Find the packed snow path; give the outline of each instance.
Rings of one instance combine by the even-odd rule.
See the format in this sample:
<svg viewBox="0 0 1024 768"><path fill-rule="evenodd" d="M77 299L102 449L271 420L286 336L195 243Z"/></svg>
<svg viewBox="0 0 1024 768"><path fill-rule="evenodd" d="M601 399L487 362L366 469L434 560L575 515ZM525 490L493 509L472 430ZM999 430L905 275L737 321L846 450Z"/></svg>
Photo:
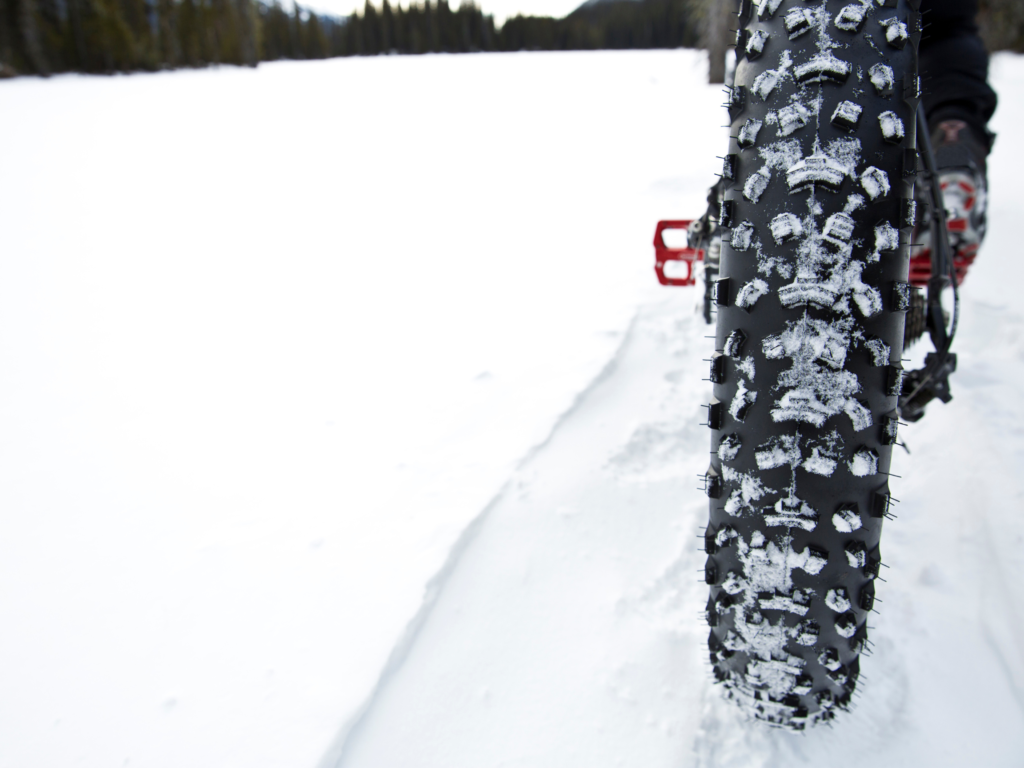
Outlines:
<svg viewBox="0 0 1024 768"><path fill-rule="evenodd" d="M1 156L0 219L5 234L0 329L2 447L0 567L0 766L67 765L403 768L426 766L669 766L1018 764L1024 730L1024 556L1024 405L1024 313L1015 227L1024 206L1014 183L1024 171L1009 129L1024 119L1024 61L1000 56L993 71L1003 102L994 128L1003 134L992 164L992 234L967 284L953 401L901 433L914 454L900 457L893 494L904 500L882 538L886 572L858 709L831 729L796 737L741 723L707 679L699 539L707 504L697 489L709 446L702 420L707 332L693 311L694 291L654 287L649 240L656 218L696 215L722 146L712 91L693 52L364 59L127 78L5 82L0 99L14 151Z"/></svg>
<svg viewBox="0 0 1024 768"><path fill-rule="evenodd" d="M746 722L710 683L702 609L707 597L700 540L707 504L694 490L708 455L695 450L708 436L700 424L707 393L688 376L695 350L703 347L702 326L670 299L644 306L614 361L540 451L528 459L466 535L407 639L397 649L366 712L345 730L322 768L534 766L704 766L955 766L981 759L988 765L1015 766L1024 752L1020 634L1022 498L1020 434L1006 454L985 456L984 442L997 439L999 427L983 427L960 445L950 439L963 415L950 411L903 435L915 450L899 464L909 476L900 487L905 500L883 538L883 559L889 566L872 637L876 650L862 662L866 682L853 711L834 724L797 735ZM979 332L993 321L983 304L973 304L965 335L978 348L964 356L984 381L988 346ZM980 492L971 478L988 470L999 488ZM981 382L962 377L960 403Z"/></svg>
<svg viewBox="0 0 1024 768"><path fill-rule="evenodd" d="M796 735L745 722L711 685L705 661L707 630L700 617L706 597L700 536L706 517L706 500L693 490L707 462L707 432L699 426L709 393L692 370L707 348L704 326L681 297L649 302L641 309L615 359L556 429L551 440L527 460L467 532L393 656L364 712L344 726L321 768L533 766L793 766L1017 765L1024 750L1024 577L1024 429L1019 382L1024 381L1024 267L1012 257L1012 212L1021 201L999 198L1015 176L993 170L992 236L965 292L954 403L932 405L928 418L900 433L913 453L895 459L894 495L904 498L882 539L885 576L872 635L876 650L863 661L863 685L852 712L830 727ZM1021 77L1024 60L1001 58L995 73ZM1012 126L1020 109L1005 100L1002 116ZM927 345L923 342L907 354L919 358Z"/></svg>

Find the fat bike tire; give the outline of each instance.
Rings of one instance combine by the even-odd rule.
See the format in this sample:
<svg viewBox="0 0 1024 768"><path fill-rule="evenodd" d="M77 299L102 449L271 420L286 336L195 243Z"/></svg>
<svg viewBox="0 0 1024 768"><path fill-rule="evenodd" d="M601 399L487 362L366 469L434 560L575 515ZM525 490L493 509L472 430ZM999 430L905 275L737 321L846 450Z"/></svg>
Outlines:
<svg viewBox="0 0 1024 768"><path fill-rule="evenodd" d="M707 409L713 454L705 481L711 512L705 536L710 658L717 683L753 717L796 731L830 719L849 707L860 676L860 656L869 648L867 619L875 603L882 523L889 514L889 467L897 430L905 315L912 299L908 277L911 238L916 216L913 186L918 167L915 114L921 93L916 60L921 24L918 3L905 0L745 0L738 6L737 63L734 84L725 92L731 120L730 148L722 166L726 187L721 201L722 261L713 293L717 311L716 350L710 361L713 398Z"/></svg>

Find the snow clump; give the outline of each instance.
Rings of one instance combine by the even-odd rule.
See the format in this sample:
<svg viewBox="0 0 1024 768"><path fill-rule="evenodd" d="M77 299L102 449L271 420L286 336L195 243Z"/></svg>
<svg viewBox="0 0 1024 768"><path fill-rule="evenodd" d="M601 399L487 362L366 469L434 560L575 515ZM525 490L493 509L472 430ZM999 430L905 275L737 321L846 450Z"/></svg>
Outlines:
<svg viewBox="0 0 1024 768"><path fill-rule="evenodd" d="M908 38L908 30L907 25L896 17L883 20L879 20L879 24L884 28L887 42L895 47L902 48L905 44Z"/></svg>
<svg viewBox="0 0 1024 768"><path fill-rule="evenodd" d="M768 167L777 170L785 170L802 159L802 155L799 141L791 139L783 141L777 141L759 150L759 154L765 162Z"/></svg>
<svg viewBox="0 0 1024 768"><path fill-rule="evenodd" d="M882 252L889 252L897 250L899 246L899 231L886 221L876 225L874 230L875 242L875 249L867 258L868 262L878 262Z"/></svg>
<svg viewBox="0 0 1024 768"><path fill-rule="evenodd" d="M846 613L836 618L835 627L838 634L847 639L853 636L856 632L857 625L855 616L851 613Z"/></svg>
<svg viewBox="0 0 1024 768"><path fill-rule="evenodd" d="M812 455L805 460L801 466L805 471L822 476L828 477L833 474L837 466L837 461L833 458L825 454L822 448L815 446L812 450Z"/></svg>
<svg viewBox="0 0 1024 768"><path fill-rule="evenodd" d="M856 127L863 111L862 106L847 100L843 100L836 108L832 115L831 120L833 124L837 123L842 126L851 129Z"/></svg>
<svg viewBox="0 0 1024 768"><path fill-rule="evenodd" d="M817 523L818 513L805 502L792 494L788 498L780 499L773 507L764 509L763 520L769 526L784 526L788 528L800 528L809 532L815 530Z"/></svg>
<svg viewBox="0 0 1024 768"><path fill-rule="evenodd" d="M742 444L740 439L736 434L731 434L725 436L721 439L717 453L720 460L724 462L734 460L738 454Z"/></svg>
<svg viewBox="0 0 1024 768"><path fill-rule="evenodd" d="M801 102L795 102L779 110L778 115L779 124L778 133L782 136L788 136L806 125L810 121L811 113Z"/></svg>
<svg viewBox="0 0 1024 768"><path fill-rule="evenodd" d="M738 532L731 526L725 526L717 532L715 536L715 542L718 547L727 546L730 542L730 541L738 536Z"/></svg>
<svg viewBox="0 0 1024 768"><path fill-rule="evenodd" d="M752 390L748 390L743 379L741 379L737 386L737 390L730 405L729 410L730 415L735 419L739 421L743 421L744 416L749 409L756 401L758 393Z"/></svg>
<svg viewBox="0 0 1024 768"><path fill-rule="evenodd" d="M905 214L904 226L913 227L917 224L917 203L914 199L907 201L907 206Z"/></svg>
<svg viewBox="0 0 1024 768"><path fill-rule="evenodd" d="M893 143L898 143L903 140L905 133L904 125L901 119L892 111L887 111L880 114L878 118L883 137L887 141Z"/></svg>
<svg viewBox="0 0 1024 768"><path fill-rule="evenodd" d="M754 145L758 134L763 124L762 121L754 118L748 118L740 130L737 139L740 146L746 148Z"/></svg>
<svg viewBox="0 0 1024 768"><path fill-rule="evenodd" d="M769 493L774 493L772 489L768 488L757 478L750 474L737 471L727 466L722 466L722 476L724 481L739 485L732 493L724 506L724 511L733 516L738 516L743 512L754 512L753 503L758 501Z"/></svg>
<svg viewBox="0 0 1024 768"><path fill-rule="evenodd" d="M855 168L859 163L862 150L862 145L860 140L856 138L842 138L831 141L824 150L828 156L843 167L845 174L851 178L854 178Z"/></svg>
<svg viewBox="0 0 1024 768"><path fill-rule="evenodd" d="M883 427L884 441L888 444L892 444L896 442L898 437L898 420L894 418L888 417L884 420ZM901 391L902 386L903 370L898 370L896 374L896 381L893 388L897 392Z"/></svg>
<svg viewBox="0 0 1024 768"><path fill-rule="evenodd" d="M728 336L723 346L723 353L727 356L733 358L738 358L743 345L746 339L746 336L741 329L735 329Z"/></svg>
<svg viewBox="0 0 1024 768"><path fill-rule="evenodd" d="M808 31L814 23L814 15L809 9L801 8L793 8L788 12L784 18L784 25L791 40L796 38Z"/></svg>
<svg viewBox="0 0 1024 768"><path fill-rule="evenodd" d="M804 315L800 320L788 323L787 330L781 334L766 337L762 345L765 356L770 359L791 358L793 366L778 377L778 387L787 389L776 402L771 412L774 422L799 421L821 428L828 418L845 411L851 419L857 432L870 425L870 412L865 415L857 409L863 409L853 396L861 391L860 382L854 373L843 368L850 340L850 319L829 322Z"/></svg>
<svg viewBox="0 0 1024 768"><path fill-rule="evenodd" d="M751 89L760 96L762 101L766 101L768 97L776 87L782 75L778 70L769 69L759 75L754 81Z"/></svg>
<svg viewBox="0 0 1024 768"><path fill-rule="evenodd" d="M751 245L754 232L753 224L749 221L745 221L733 228L731 235L731 245L734 250L739 251L743 251L749 249Z"/></svg>
<svg viewBox="0 0 1024 768"><path fill-rule="evenodd" d="M865 202L863 196L853 193L848 196L847 201L844 207L844 212L849 214L854 212L864 206Z"/></svg>
<svg viewBox="0 0 1024 768"><path fill-rule="evenodd" d="M838 189L847 173L847 169L845 165L835 159L821 152L816 152L787 169L787 183L791 193L805 186L819 184L832 189Z"/></svg>
<svg viewBox="0 0 1024 768"><path fill-rule="evenodd" d="M837 15L835 19L835 26L843 31L852 32L858 32L860 29L866 17L867 9L864 5L847 5Z"/></svg>
<svg viewBox="0 0 1024 768"><path fill-rule="evenodd" d="M760 96L762 101L766 101L769 96L783 77L785 77L789 69L792 65L792 61L790 52L787 48L780 56L778 69L769 69L759 75L754 81L752 85L752 90Z"/></svg>
<svg viewBox="0 0 1024 768"><path fill-rule="evenodd" d="M803 235L804 230L801 221L795 214L789 213L782 213L775 217L770 224L770 230L776 243L780 245L791 239L798 238Z"/></svg>
<svg viewBox="0 0 1024 768"><path fill-rule="evenodd" d="M874 451L868 448L862 448L855 452L848 464L848 466L852 474L857 477L866 477L877 473L879 457Z"/></svg>
<svg viewBox="0 0 1024 768"><path fill-rule="evenodd" d="M723 589L730 595L735 595L742 591L744 582L742 578L735 572L730 572L727 576L722 585Z"/></svg>
<svg viewBox="0 0 1024 768"><path fill-rule="evenodd" d="M860 176L860 182L862 187L868 195L871 200L888 195L891 188L887 174L883 171L873 166L869 166Z"/></svg>
<svg viewBox="0 0 1024 768"><path fill-rule="evenodd" d="M897 282L893 285L893 302L895 311L906 311L911 305L911 295L912 287L911 283Z"/></svg>
<svg viewBox="0 0 1024 768"><path fill-rule="evenodd" d="M862 542L854 542L846 546L845 553L848 564L853 568L863 568L866 564L866 551Z"/></svg>
<svg viewBox="0 0 1024 768"><path fill-rule="evenodd" d="M752 202L756 203L764 192L771 178L771 174L768 166L763 166L757 172L748 177L744 185L743 193L746 198Z"/></svg>
<svg viewBox="0 0 1024 768"><path fill-rule="evenodd" d="M809 621L797 627L786 627L783 618L772 625L761 611L766 609L785 610L801 615L807 614L808 597L793 586L793 571L798 568L812 574L820 572L826 561L809 547L798 553L791 545L768 542L760 531L755 531L748 543L738 536L735 545L743 570L742 579L732 570L723 584L726 593L742 597L729 607L734 611L734 630L727 634L722 644L731 650L747 652L766 663L775 662L785 663L772 667L764 667L759 674L763 682L768 675L784 677L775 682L781 693L796 689L798 676L805 664L803 659L785 652L786 641L793 639L803 642L818 635L818 627Z"/></svg>
<svg viewBox="0 0 1024 768"><path fill-rule="evenodd" d="M870 67L868 71L870 80L878 95L887 95L892 92L894 85L894 73L892 68L887 65L878 63Z"/></svg>
<svg viewBox="0 0 1024 768"><path fill-rule="evenodd" d="M785 465L796 466L801 461L802 457L799 445L799 437L795 435L780 435L772 438L764 444L758 447L755 453L755 459L760 470L771 469Z"/></svg>
<svg viewBox="0 0 1024 768"><path fill-rule="evenodd" d="M798 625L794 634L794 641L800 645L809 646L813 646L817 641L820 632L818 626L813 622L806 622Z"/></svg>
<svg viewBox="0 0 1024 768"><path fill-rule="evenodd" d="M833 516L832 521L836 530L842 533L851 533L862 528L862 521L860 515L852 509L844 508L840 508Z"/></svg>
<svg viewBox="0 0 1024 768"><path fill-rule="evenodd" d="M854 222L852 217L845 213L837 213L830 216L826 221L822 234L822 239L840 247L847 244L853 236Z"/></svg>
<svg viewBox="0 0 1024 768"><path fill-rule="evenodd" d="M763 51L766 43L770 36L765 30L757 29L751 35L747 42L746 51L748 58L753 59L760 55Z"/></svg>
<svg viewBox="0 0 1024 768"><path fill-rule="evenodd" d="M890 357L890 348L885 342L878 338L872 338L865 341L865 346L872 356L872 364L877 367L888 365Z"/></svg>
<svg viewBox="0 0 1024 768"><path fill-rule="evenodd" d="M800 590L795 590L793 596L789 596L777 594L767 598L759 598L758 603L758 607L762 610L779 610L795 614L801 616L805 616L809 610L808 605L809 601Z"/></svg>
<svg viewBox="0 0 1024 768"><path fill-rule="evenodd" d="M834 673L842 668L842 664L837 650L833 648L826 648L818 657L818 662L826 669Z"/></svg>
<svg viewBox="0 0 1024 768"><path fill-rule="evenodd" d="M851 65L847 62L837 58L830 52L818 53L807 62L797 66L794 70L794 74L797 80L802 83L811 83L826 80L845 81L851 70Z"/></svg>
<svg viewBox="0 0 1024 768"><path fill-rule="evenodd" d="M736 306L748 310L755 305L758 300L768 293L769 287L765 281L759 278L755 279L745 284L738 294L735 302Z"/></svg>
<svg viewBox="0 0 1024 768"><path fill-rule="evenodd" d="M755 379L755 365L754 358L749 355L736 364L738 369L742 372L752 381Z"/></svg>
<svg viewBox="0 0 1024 768"><path fill-rule="evenodd" d="M843 410L847 414L851 421L854 431L861 431L873 425L873 419L870 410L864 405L851 397L846 403Z"/></svg>
<svg viewBox="0 0 1024 768"><path fill-rule="evenodd" d="M846 589L842 587L838 587L829 590L826 594L825 601L826 605L832 610L837 613L844 613L850 610L851 606Z"/></svg>

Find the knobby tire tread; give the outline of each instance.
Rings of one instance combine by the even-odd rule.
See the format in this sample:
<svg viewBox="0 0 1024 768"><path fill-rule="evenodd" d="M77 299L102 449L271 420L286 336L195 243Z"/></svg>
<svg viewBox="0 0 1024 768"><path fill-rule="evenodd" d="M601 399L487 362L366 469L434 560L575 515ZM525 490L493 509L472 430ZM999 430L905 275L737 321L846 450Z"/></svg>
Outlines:
<svg viewBox="0 0 1024 768"><path fill-rule="evenodd" d="M913 186L916 169L917 48L921 26L917 3L906 0L743 0L737 12L737 69L727 98L731 121L730 149L722 165L726 186L721 204L722 258L714 293L717 312L716 351L710 363L714 397L708 408L713 454L706 481L711 513L705 537L710 657L717 682L752 716L795 731L830 719L849 706L859 675L880 561L879 538L890 504L888 476L897 429L905 314L910 302L908 271L915 212Z"/></svg>

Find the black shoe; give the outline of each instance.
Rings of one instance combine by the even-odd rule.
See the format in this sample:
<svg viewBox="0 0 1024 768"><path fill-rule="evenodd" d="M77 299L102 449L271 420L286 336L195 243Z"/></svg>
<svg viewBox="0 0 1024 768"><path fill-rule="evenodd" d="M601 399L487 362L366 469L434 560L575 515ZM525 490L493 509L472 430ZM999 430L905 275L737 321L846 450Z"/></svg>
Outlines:
<svg viewBox="0 0 1024 768"><path fill-rule="evenodd" d="M947 229L957 275L957 284L961 283L977 254L986 232L987 216L986 147L977 137L965 121L949 118L938 123L932 131L932 142L947 219ZM916 241L923 245L921 255L931 255L931 234L925 221Z"/></svg>

